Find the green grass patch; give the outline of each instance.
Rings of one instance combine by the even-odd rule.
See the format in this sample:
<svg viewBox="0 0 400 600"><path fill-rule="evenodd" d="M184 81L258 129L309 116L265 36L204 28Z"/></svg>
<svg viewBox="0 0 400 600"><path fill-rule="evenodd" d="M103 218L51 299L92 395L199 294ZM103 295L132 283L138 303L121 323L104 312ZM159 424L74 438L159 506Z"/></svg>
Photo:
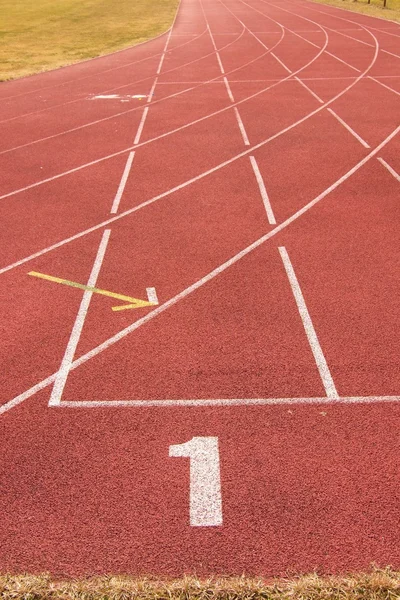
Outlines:
<svg viewBox="0 0 400 600"><path fill-rule="evenodd" d="M373 17L377 17L389 20L400 22L400 0L387 0L386 8L383 7L383 0L371 0L369 5L367 0L314 0L312 1L347 9L356 12L362 13Z"/></svg>
<svg viewBox="0 0 400 600"><path fill-rule="evenodd" d="M0 599L5 600L163 600L325 600L394 600L400 598L400 573L387 568L383 570L376 569L369 573L344 576L330 576L324 577L314 574L293 578L283 578L266 581L260 578L232 577L215 577L204 580L189 576L173 580L160 580L149 578L136 578L125 576L112 576L96 577L78 580L56 580L47 575L36 576L30 575L8 575L0 576Z"/></svg>
<svg viewBox="0 0 400 600"><path fill-rule="evenodd" d="M136 44L149 39L167 30L172 23L179 0L0 0L0 80L11 79L47 70L104 54Z"/></svg>

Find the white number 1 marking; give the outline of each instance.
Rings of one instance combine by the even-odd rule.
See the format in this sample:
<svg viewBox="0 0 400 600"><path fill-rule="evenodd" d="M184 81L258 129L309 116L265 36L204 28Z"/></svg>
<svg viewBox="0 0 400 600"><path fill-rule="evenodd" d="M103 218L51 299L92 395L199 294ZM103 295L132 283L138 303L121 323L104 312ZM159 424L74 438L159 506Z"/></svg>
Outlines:
<svg viewBox="0 0 400 600"><path fill-rule="evenodd" d="M218 437L193 437L189 442L169 446L169 457L190 457L190 526L222 526L222 509Z"/></svg>

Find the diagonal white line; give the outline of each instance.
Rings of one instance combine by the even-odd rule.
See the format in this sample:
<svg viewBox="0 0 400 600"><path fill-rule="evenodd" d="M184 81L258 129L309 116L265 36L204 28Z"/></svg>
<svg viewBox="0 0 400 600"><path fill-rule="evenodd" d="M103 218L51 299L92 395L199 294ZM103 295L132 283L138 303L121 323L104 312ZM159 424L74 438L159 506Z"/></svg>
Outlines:
<svg viewBox="0 0 400 600"><path fill-rule="evenodd" d="M400 182L400 176L384 159L380 157L377 158L377 159L391 174L396 180Z"/></svg>
<svg viewBox="0 0 400 600"><path fill-rule="evenodd" d="M327 108L327 111L335 117L342 125L350 133L366 148L370 148L369 144L364 140L342 119L330 108Z"/></svg>
<svg viewBox="0 0 400 600"><path fill-rule="evenodd" d="M223 78L227 91L228 95L231 101L231 102L235 102L230 86L228 81L226 77Z"/></svg>
<svg viewBox="0 0 400 600"><path fill-rule="evenodd" d="M312 90L299 78L296 76L294 79L304 87L319 103L324 104L324 101Z"/></svg>
<svg viewBox="0 0 400 600"><path fill-rule="evenodd" d="M143 129L146 119L149 108L150 107L145 107L143 111L143 112L136 135L134 140L134 144L135 146L139 143L140 139Z"/></svg>
<svg viewBox="0 0 400 600"><path fill-rule="evenodd" d="M287 251L285 247L279 247L279 250L299 312L308 341L316 363L318 370L328 398L335 399L339 398L332 376L320 344L308 310L297 278L292 264Z"/></svg>
<svg viewBox="0 0 400 600"><path fill-rule="evenodd" d="M112 206L110 213L113 214L117 213L122 196L128 179L132 164L135 153L133 150L129 154L119 187Z"/></svg>
<svg viewBox="0 0 400 600"><path fill-rule="evenodd" d="M72 363L71 370L73 370L92 358L157 316L213 279L251 252L283 230L299 218L339 186L356 172L382 149L400 130L400 125L378 146L327 189L283 222L242 250L230 259L187 288L134 323L121 331ZM0 407L0 415L13 408L54 382L57 373L54 373Z"/></svg>
<svg viewBox="0 0 400 600"><path fill-rule="evenodd" d="M258 166L258 164L254 156L250 156L250 161L258 184L260 192L264 205L267 215L268 220L270 224L276 224L276 220L271 206L267 191L265 187L264 181Z"/></svg>
<svg viewBox="0 0 400 600"><path fill-rule="evenodd" d="M235 105L234 110L235 114L238 124L243 140L245 145L250 145L250 144L244 125L241 118L238 110L236 106Z"/></svg>
<svg viewBox="0 0 400 600"><path fill-rule="evenodd" d="M56 376L54 385L50 399L49 406L59 405L61 398L68 376L84 324L93 293L93 291L85 290L70 337L60 368ZM103 234L87 285L92 288L96 286L98 275L100 271L109 239L110 235L110 230L106 229Z"/></svg>

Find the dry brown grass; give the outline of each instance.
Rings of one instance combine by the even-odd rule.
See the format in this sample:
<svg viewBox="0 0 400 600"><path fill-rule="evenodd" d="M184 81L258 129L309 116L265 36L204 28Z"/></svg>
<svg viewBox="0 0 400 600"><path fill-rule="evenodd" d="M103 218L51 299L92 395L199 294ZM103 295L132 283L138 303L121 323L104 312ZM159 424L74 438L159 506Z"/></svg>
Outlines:
<svg viewBox="0 0 400 600"><path fill-rule="evenodd" d="M367 0L312 0L315 2L326 4L337 7L364 14L369 16L382 18L388 20L400 22L400 0L387 0L387 5L385 9L383 6L383 0L370 0L370 4L368 4Z"/></svg>
<svg viewBox="0 0 400 600"><path fill-rule="evenodd" d="M118 50L147 40L165 31L171 25L179 0L9 0L0 0L0 81L39 72Z"/></svg>
<svg viewBox="0 0 400 600"><path fill-rule="evenodd" d="M136 578L125 576L111 576L95 577L78 580L57 580L48 575L0 575L0 599L5 600L183 600L255 600L259 599L268 600L394 600L400 598L400 573L387 568L357 575L322 577L314 574L293 578L266 581L260 578L232 577L218 577L203 579L188 576L180 579L170 580L158 580L151 578Z"/></svg>

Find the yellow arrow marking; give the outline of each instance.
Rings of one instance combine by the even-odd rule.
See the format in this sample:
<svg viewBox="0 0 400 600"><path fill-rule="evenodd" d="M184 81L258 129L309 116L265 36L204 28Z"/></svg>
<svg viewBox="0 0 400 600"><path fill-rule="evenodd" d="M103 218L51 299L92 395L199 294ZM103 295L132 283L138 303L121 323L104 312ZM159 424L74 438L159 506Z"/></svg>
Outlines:
<svg viewBox="0 0 400 600"><path fill-rule="evenodd" d="M37 272L32 271L27 274L29 275L50 281L77 288L86 291L88 291L128 302L129 304L115 306L111 307L113 311L119 311L127 309L133 309L151 306L155 306L157 303L142 300L108 291L103 289L91 287L86 285L60 278Z"/></svg>

